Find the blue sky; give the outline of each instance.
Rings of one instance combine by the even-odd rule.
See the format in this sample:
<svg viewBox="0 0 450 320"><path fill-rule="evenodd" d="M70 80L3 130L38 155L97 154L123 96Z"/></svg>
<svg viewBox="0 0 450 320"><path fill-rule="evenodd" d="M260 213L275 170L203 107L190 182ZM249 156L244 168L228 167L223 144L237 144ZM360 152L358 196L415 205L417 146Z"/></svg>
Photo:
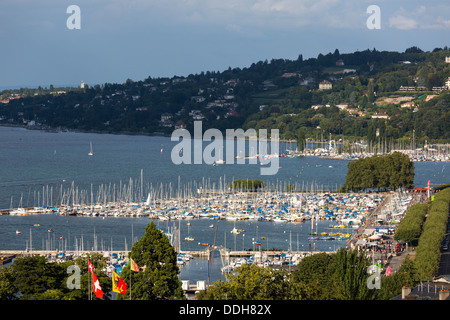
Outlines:
<svg viewBox="0 0 450 320"><path fill-rule="evenodd" d="M203 71L222 71L230 67L249 67L251 63L273 58L296 59L300 53L305 59L337 50L343 53L375 48L379 50L402 51L411 46L417 46L427 51L439 47L450 46L450 2L446 0L415 1L411 0L187 0L1 0L0 5L0 88L21 86L78 85L82 80L89 85L108 83L123 83L128 78L136 81L151 77L185 76ZM66 11L71 4L80 7L81 30L69 30L65 24L70 15ZM366 10L371 4L380 7L380 19L381 29L368 29L366 22L371 15Z"/></svg>

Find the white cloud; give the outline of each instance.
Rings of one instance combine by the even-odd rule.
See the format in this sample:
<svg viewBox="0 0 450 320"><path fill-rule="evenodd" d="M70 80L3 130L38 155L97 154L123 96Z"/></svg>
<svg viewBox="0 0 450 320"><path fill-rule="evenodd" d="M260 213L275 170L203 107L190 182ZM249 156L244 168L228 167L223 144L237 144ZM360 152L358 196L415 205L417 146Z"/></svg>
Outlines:
<svg viewBox="0 0 450 320"><path fill-rule="evenodd" d="M416 29L418 26L418 22L415 20L404 16L398 15L397 16L391 17L389 20L389 25L392 27L402 30L407 30Z"/></svg>
<svg viewBox="0 0 450 320"><path fill-rule="evenodd" d="M124 1L112 0L104 4L106 10L105 14L111 14L123 19L134 18L137 23L143 16L147 16L149 22L157 20L166 23L208 25L221 25L228 30L229 26L277 28L293 28L305 26L343 28L354 27L365 22L365 13L366 7L357 0L224 0L184 0L180 1L152 0L143 1L135 0Z"/></svg>
<svg viewBox="0 0 450 320"><path fill-rule="evenodd" d="M446 4L438 4L431 2L426 5L419 5L415 6L411 5L406 8L400 7L397 10L389 20L389 26L402 30L425 29L450 29L450 20L443 18L443 16L450 17L450 6Z"/></svg>

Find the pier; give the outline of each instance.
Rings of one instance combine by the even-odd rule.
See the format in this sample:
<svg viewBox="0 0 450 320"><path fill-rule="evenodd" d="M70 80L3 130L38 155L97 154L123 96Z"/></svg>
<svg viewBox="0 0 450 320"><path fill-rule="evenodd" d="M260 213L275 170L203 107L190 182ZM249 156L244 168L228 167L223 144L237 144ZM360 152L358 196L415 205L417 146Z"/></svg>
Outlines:
<svg viewBox="0 0 450 320"><path fill-rule="evenodd" d="M67 251L47 250L0 250L0 257L5 257L10 256L15 257L40 256L47 256L58 255L59 253L63 253L68 255L72 254L73 255L93 254L97 253L102 254L107 253L114 254L122 254L126 252L128 254L129 251L127 252L123 250L111 251Z"/></svg>
<svg viewBox="0 0 450 320"><path fill-rule="evenodd" d="M256 251L258 250L253 251L249 250L243 251L229 251L225 249L221 249L220 251L222 256L226 258L245 257L249 257L253 255L261 255L268 258L278 257L284 255L304 255L322 253L322 251L298 251L276 250L268 250ZM333 252L328 252L331 253L335 253Z"/></svg>
<svg viewBox="0 0 450 320"><path fill-rule="evenodd" d="M232 251L225 249L212 249L208 248L204 250L195 250L185 251L183 250L177 253L184 255L189 255L194 257L203 258L209 257L209 253L213 251L218 251L222 256L226 258L245 257L249 257L253 255L262 255L268 257L277 257L281 255L292 255L297 254L301 255L321 253L321 251L299 251L277 250L263 250L261 251L257 250L253 251L249 250L242 251ZM61 253L68 255L76 255L80 256L88 254L102 254L106 253L111 254L124 254L128 255L130 251L119 250L111 251L68 251L46 250L0 250L0 260L3 256L6 260L6 257L13 258L17 257L38 256L55 256Z"/></svg>

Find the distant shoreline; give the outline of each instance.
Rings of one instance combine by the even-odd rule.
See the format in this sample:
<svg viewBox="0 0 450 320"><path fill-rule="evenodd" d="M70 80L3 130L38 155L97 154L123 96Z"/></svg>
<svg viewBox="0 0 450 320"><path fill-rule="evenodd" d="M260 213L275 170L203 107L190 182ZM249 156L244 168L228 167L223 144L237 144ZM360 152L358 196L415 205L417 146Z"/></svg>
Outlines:
<svg viewBox="0 0 450 320"><path fill-rule="evenodd" d="M86 133L105 134L118 135L141 136L149 136L166 137L170 138L173 134L168 134L161 132L152 132L154 133L142 132L118 131L117 132L96 130L89 130L71 129L65 128L65 129L49 127L47 128L39 126L30 126L26 125L12 124L0 123L0 127L7 127L24 128L22 129L41 131L52 133L68 132L77 133ZM296 139L287 140L285 139L279 139L279 142L289 142L296 143ZM223 138L226 139L226 133L222 132ZM252 140L259 140L259 138L251 139ZM245 140L250 140L247 136ZM266 141L271 141L269 137ZM240 140L235 137L234 141L235 140Z"/></svg>

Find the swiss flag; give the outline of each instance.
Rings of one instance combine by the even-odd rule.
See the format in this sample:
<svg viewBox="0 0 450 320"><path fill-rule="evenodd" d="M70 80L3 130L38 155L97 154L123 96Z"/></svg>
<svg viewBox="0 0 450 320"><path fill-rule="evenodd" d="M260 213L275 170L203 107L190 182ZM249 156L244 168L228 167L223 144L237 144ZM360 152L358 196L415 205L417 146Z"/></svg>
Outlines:
<svg viewBox="0 0 450 320"><path fill-rule="evenodd" d="M93 268L94 268L92 263L88 260L88 271L92 273L93 273Z"/></svg>
<svg viewBox="0 0 450 320"><path fill-rule="evenodd" d="M96 297L102 299L104 294L102 290L98 280L95 274L92 271L93 279L93 292L95 293Z"/></svg>

